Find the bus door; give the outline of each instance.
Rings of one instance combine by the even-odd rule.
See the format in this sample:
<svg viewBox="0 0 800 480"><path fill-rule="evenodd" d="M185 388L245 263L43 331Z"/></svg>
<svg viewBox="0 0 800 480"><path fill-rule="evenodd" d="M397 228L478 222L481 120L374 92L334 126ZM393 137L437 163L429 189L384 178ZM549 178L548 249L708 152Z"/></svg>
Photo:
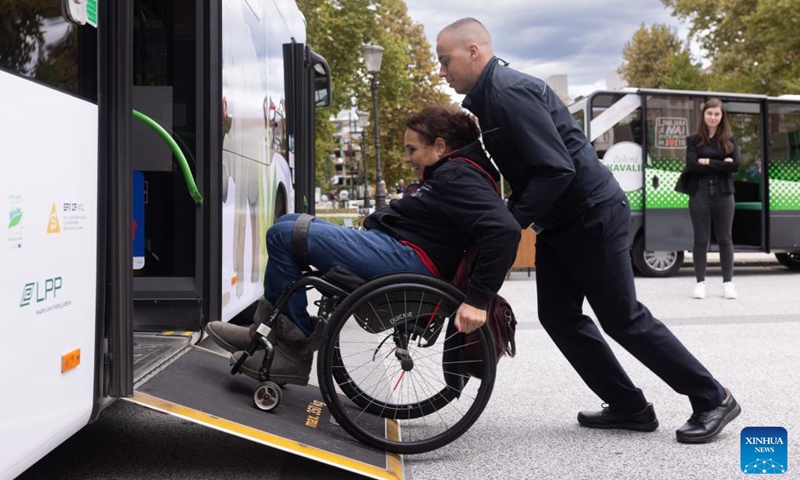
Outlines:
<svg viewBox="0 0 800 480"><path fill-rule="evenodd" d="M674 188L685 164L686 138L695 128L703 98L683 95L649 93L644 96L647 138L646 137L647 158L644 168L644 193L645 229L644 240L647 250L656 251L680 251L691 250L693 242L693 232L688 210L688 196L676 192Z"/></svg>
<svg viewBox="0 0 800 480"><path fill-rule="evenodd" d="M760 179L764 182L768 209L769 241L769 247L783 264L794 269L800 268L800 102L777 99L769 99L768 104L766 162L759 166Z"/></svg>
<svg viewBox="0 0 800 480"><path fill-rule="evenodd" d="M89 422L103 390L101 367L103 363L102 332L103 269L98 238L103 237L105 207L99 180L105 171L101 164L99 127L102 108L98 103L98 36L96 12L79 24L62 15L62 0L30 2L4 2L0 32L0 104L5 112L0 119L0 160L3 170L0 180L0 210L5 220L0 248L0 321L3 331L0 337L0 452L0 478L14 478Z"/></svg>
<svg viewBox="0 0 800 480"><path fill-rule="evenodd" d="M765 156L764 132L765 104L763 99L739 98L722 98L726 114L739 148L741 165L738 172L733 175L735 192L735 211L732 232L732 238L735 251L767 251L767 229L768 215L765 198L762 166Z"/></svg>
<svg viewBox="0 0 800 480"><path fill-rule="evenodd" d="M643 132L641 98L638 93L606 92L599 92L591 95L588 106L591 113L591 121L589 125L589 137L601 162L610 169L628 198L632 214L633 222L631 232L634 236L642 225L643 195L642 162L643 144Z"/></svg>
<svg viewBox="0 0 800 480"><path fill-rule="evenodd" d="M207 124L219 125L219 116L206 117L213 107L219 108L217 99L212 108L205 92L214 78L205 71L214 60L204 53L203 38L208 7L190 0L134 0L133 5L133 33L132 112L130 151L132 183L133 295L134 331L199 330L208 303L203 301L207 278L206 266L207 248L205 225L212 220L210 211L203 211L204 199L200 192L213 196L219 189L209 191L203 183L208 178L211 159L219 161L212 148L214 130L205 128Z"/></svg>
<svg viewBox="0 0 800 480"><path fill-rule="evenodd" d="M673 242L664 242L663 235L657 230L665 224L657 218L663 214L660 209L653 215L653 206L658 204L659 196L664 190L660 188L663 183L662 178L672 176L672 172L661 170L652 157L646 155L645 117L642 102L643 95L639 93L609 92L598 92L590 97L590 109L592 117L589 130L589 136L601 160L612 172L629 200L632 217L630 236L632 264L638 272L647 276L668 276L680 268L683 261L683 251ZM660 243L651 240L651 228L658 232Z"/></svg>
<svg viewBox="0 0 800 480"><path fill-rule="evenodd" d="M710 97L669 93L657 94L653 93L646 96L646 112L648 136L648 160L645 166L645 242L648 250L691 250L693 245L693 230L688 209L688 196L675 192L674 187L685 165L686 137L694 133L701 118L703 102ZM738 142L742 166L738 173L734 175L736 210L733 229L733 240L735 249L760 251L764 248L765 224L762 208L762 198L759 180L747 173L763 156L762 98L755 96L736 97L721 97L734 135ZM712 250L716 250L714 234L712 230Z"/></svg>
<svg viewBox="0 0 800 480"><path fill-rule="evenodd" d="M313 51L310 47L295 43L283 45L283 50L286 67L287 94L290 108L287 120L290 142L295 189L295 211L314 214L315 160L315 109L329 106L331 92L330 69L325 59ZM309 96L308 92L313 92L313 96Z"/></svg>

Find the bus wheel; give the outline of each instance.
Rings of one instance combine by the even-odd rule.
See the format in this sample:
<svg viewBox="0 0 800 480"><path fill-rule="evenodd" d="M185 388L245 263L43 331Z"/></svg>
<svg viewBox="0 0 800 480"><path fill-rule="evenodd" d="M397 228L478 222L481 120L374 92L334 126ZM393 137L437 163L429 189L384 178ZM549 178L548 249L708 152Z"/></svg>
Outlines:
<svg viewBox="0 0 800 480"><path fill-rule="evenodd" d="M279 218L287 213L287 206L286 195L284 190L281 185L278 190L275 200L274 213L274 221L277 221Z"/></svg>
<svg viewBox="0 0 800 480"><path fill-rule="evenodd" d="M775 253L776 259L782 264L791 270L800 270L800 251L794 251L796 252L780 253Z"/></svg>
<svg viewBox="0 0 800 480"><path fill-rule="evenodd" d="M681 268L684 258L684 251L651 251L645 250L644 243L644 235L639 235L634 242L631 252L633 265L641 275L649 277L666 277L674 275Z"/></svg>

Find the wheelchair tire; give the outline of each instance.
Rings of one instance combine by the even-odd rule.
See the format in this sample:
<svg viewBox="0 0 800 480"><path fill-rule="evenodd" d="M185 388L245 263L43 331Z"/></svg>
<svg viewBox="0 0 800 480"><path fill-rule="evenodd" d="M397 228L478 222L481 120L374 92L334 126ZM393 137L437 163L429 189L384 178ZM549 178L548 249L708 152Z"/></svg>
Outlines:
<svg viewBox="0 0 800 480"><path fill-rule="evenodd" d="M336 421L355 438L368 446L400 454L413 454L427 452L448 444L466 432L479 417L489 400L495 379L496 365L490 334L485 326L477 331L472 349L481 358L475 359L465 356L464 334L458 333L453 324L456 311L463 301L464 295L451 284L430 276L414 274L392 274L369 281L346 297L329 319L317 360L319 383L323 397ZM465 361L480 369L481 377L470 377L464 370Z"/></svg>

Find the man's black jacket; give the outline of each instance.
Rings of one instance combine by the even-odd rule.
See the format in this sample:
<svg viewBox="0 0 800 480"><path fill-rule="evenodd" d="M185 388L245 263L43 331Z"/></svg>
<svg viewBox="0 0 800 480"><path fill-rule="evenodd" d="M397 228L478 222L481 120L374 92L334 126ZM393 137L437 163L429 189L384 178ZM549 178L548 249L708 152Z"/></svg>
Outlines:
<svg viewBox="0 0 800 480"><path fill-rule="evenodd" d="M478 117L486 149L512 187L510 202L512 213L522 228L526 228L532 223L541 228L555 229L577 216L590 206L612 198L621 189L612 174L598 159L596 152L563 103L544 81L499 64L499 60L495 57L487 65L464 99L463 106Z"/></svg>
<svg viewBox="0 0 800 480"><path fill-rule="evenodd" d="M420 185L410 185L402 199L392 200L388 207L376 211L365 219L364 226L368 229L379 229L399 240L410 242L423 250L434 263L441 277L448 281L452 279L465 250L473 244L477 247L477 256L470 276L469 287L465 303L485 310L489 301L499 290L509 269L514 262L521 233L520 228L496 191L495 182L499 181L499 175L485 154L478 141L447 155L424 171L424 182ZM480 165L480 169L463 158Z"/></svg>

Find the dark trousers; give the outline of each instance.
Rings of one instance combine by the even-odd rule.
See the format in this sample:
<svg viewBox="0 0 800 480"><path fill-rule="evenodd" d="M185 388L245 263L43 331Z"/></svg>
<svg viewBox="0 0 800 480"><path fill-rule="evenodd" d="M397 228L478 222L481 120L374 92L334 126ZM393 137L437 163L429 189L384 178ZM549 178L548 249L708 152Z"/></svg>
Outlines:
<svg viewBox="0 0 800 480"><path fill-rule="evenodd" d="M654 318L647 308L637 301L628 242L631 217L625 195L621 191L614 199L592 207L564 227L554 231L545 230L537 237L536 272L540 321L557 346L591 390L617 411L630 413L642 410L646 404L644 394L636 387L618 361L594 322L582 312L584 297L588 300L605 332L677 392L688 396L694 411L703 411L718 407L725 396L722 387L707 370L661 322Z"/></svg>
<svg viewBox="0 0 800 480"><path fill-rule="evenodd" d="M694 244L692 252L695 275L698 282L704 281L707 267L707 252L710 242L711 225L713 221L717 242L719 246L721 268L724 282L731 282L733 274L733 255L732 228L735 209L734 195L730 193L721 193L718 181L711 179L701 178L698 191L691 195L689 201L689 210L694 232Z"/></svg>

